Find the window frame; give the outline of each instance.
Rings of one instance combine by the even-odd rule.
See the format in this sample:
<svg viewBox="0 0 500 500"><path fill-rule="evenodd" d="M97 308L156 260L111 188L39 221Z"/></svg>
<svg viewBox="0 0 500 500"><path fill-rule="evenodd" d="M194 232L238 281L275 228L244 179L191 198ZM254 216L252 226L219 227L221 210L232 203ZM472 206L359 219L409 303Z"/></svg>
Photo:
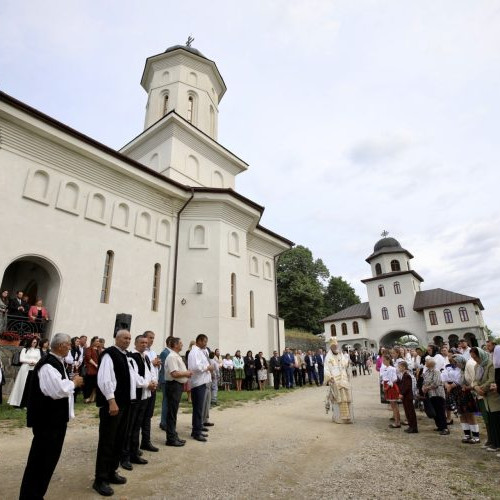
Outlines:
<svg viewBox="0 0 500 500"><path fill-rule="evenodd" d="M443 310L444 319L446 324L451 324L454 322L453 319L452 311L448 308Z"/></svg>

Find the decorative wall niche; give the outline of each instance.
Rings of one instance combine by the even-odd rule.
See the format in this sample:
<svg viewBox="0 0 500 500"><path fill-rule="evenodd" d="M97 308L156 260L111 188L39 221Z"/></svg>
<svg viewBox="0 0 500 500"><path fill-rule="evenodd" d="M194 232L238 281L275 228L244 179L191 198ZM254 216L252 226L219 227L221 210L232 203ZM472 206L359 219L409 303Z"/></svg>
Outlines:
<svg viewBox="0 0 500 500"><path fill-rule="evenodd" d="M152 240L152 217L150 213L146 211L142 211L137 214L135 230L135 235L148 240Z"/></svg>
<svg viewBox="0 0 500 500"><path fill-rule="evenodd" d="M129 233L130 231L131 212L130 208L128 204L124 202L120 202L116 201L114 205L111 226L112 227L121 231Z"/></svg>
<svg viewBox="0 0 500 500"><path fill-rule="evenodd" d="M58 196L56 204L56 208L75 215L79 215L80 195L80 188L75 182L71 181L62 181L60 185Z"/></svg>
<svg viewBox="0 0 500 500"><path fill-rule="evenodd" d="M230 231L228 235L228 253L235 256L239 257L240 255L240 248L239 235L234 231Z"/></svg>
<svg viewBox="0 0 500 500"><path fill-rule="evenodd" d="M166 246L170 246L171 242L171 225L169 220L165 219L160 219L158 222L156 234L156 242Z"/></svg>
<svg viewBox="0 0 500 500"><path fill-rule="evenodd" d="M264 279L268 280L272 280L273 279L272 274L272 267L270 262L268 261L267 260L264 264Z"/></svg>
<svg viewBox="0 0 500 500"><path fill-rule="evenodd" d="M23 193L23 197L49 206L50 202L49 196L50 190L50 177L49 173L41 169L36 169L34 170L29 170Z"/></svg>
<svg viewBox="0 0 500 500"><path fill-rule="evenodd" d="M101 224L106 224L107 206L107 202L105 197L102 193L98 192L90 192L88 196L86 209L85 218Z"/></svg>
<svg viewBox="0 0 500 500"><path fill-rule="evenodd" d="M189 240L189 248L196 249L208 249L208 229L204 226L199 224L191 227L190 231Z"/></svg>

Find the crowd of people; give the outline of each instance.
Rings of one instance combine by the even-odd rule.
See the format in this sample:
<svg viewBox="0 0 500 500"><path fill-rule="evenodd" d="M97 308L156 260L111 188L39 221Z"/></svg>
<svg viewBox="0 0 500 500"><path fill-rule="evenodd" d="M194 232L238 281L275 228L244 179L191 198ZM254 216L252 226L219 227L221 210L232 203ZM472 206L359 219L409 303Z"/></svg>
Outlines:
<svg viewBox="0 0 500 500"><path fill-rule="evenodd" d="M18 332L30 331L43 335L45 332L46 325L49 320L48 310L44 307L42 298L38 298L32 303L29 296L22 291L17 291L14 296L10 297L8 290L2 290L0 294L0 334L7 331Z"/></svg>
<svg viewBox="0 0 500 500"><path fill-rule="evenodd" d="M496 456L500 458L500 400L500 346L495 343L494 339L489 339L483 348L471 347L466 339L461 339L456 348L451 348L446 344L439 347L432 344L425 348L407 349L403 347L388 349L381 348L376 361L376 369L380 374L381 402L390 404L392 411L390 429L396 429L406 426L405 433L418 433L416 410L424 411L427 416L435 421L436 428L433 430L444 437L450 434L449 426L454 424L454 417L458 418L462 432L461 441L465 444L480 445L489 452L496 452ZM482 415L484 430L480 430L477 415ZM403 405L405 420L400 417L399 402ZM480 437L481 432L485 433L482 441Z"/></svg>

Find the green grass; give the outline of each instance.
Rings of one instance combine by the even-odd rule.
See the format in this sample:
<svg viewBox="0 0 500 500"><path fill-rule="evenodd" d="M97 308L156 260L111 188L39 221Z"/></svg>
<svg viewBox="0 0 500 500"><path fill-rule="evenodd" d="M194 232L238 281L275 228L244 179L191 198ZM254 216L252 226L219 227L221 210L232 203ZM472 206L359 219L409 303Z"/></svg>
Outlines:
<svg viewBox="0 0 500 500"><path fill-rule="evenodd" d="M246 403L263 401L271 399L289 391L286 390L277 391L268 388L262 391L222 391L218 391L218 410L244 405ZM7 404L7 398L4 398L3 404L0 407L0 433L3 429L18 428L26 427L26 411L17 409ZM78 395L77 401L75 405L75 415L76 419L80 418L91 419L98 419L98 410L94 404L84 404L82 400L82 396ZM180 411L184 413L191 413L192 409L191 404L187 402L187 394L183 393L180 406ZM161 411L162 397L161 392L158 392L156 400L156 416Z"/></svg>

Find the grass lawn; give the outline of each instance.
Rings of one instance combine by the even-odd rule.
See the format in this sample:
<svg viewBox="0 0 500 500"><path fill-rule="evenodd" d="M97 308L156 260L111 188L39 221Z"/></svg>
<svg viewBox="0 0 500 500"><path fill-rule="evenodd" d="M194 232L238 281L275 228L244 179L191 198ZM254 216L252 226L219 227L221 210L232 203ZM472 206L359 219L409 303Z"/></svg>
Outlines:
<svg viewBox="0 0 500 500"><path fill-rule="evenodd" d="M219 391L218 396L219 410L232 407L239 406L252 401L257 403L262 400L266 400L271 399L289 391L287 390L276 391L273 389L266 389L262 391L255 390L253 391ZM4 397L3 402L0 406L0 432L7 429L18 428L26 427L26 411L15 408L7 404L7 398ZM79 395L75 407L75 417L78 419L83 417L86 421L98 418L98 410L94 404L83 404L81 395ZM184 392L179 409L184 413L192 413L191 404L187 402L187 396ZM162 395L158 392L156 402L156 416L160 411L162 400Z"/></svg>

